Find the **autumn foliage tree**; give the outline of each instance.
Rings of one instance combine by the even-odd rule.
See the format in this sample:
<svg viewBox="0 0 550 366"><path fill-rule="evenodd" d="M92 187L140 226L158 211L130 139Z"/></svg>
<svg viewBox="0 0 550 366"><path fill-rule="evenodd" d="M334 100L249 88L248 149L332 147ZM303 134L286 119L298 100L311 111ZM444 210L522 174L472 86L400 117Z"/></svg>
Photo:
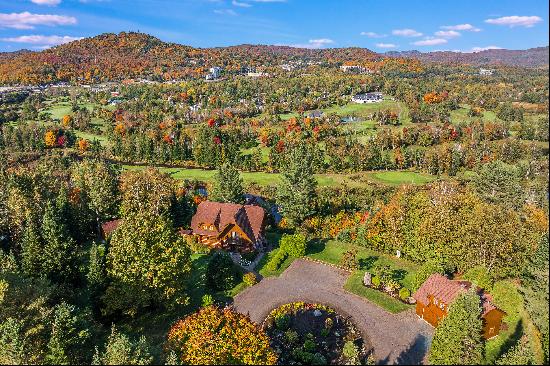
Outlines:
<svg viewBox="0 0 550 366"><path fill-rule="evenodd" d="M175 352L181 363L194 365L205 364L258 364L271 365L276 363L277 359L276 355L270 347L268 338L262 329L246 316L227 309L220 309L212 306L208 306L189 316L179 321L169 330L166 350Z"/></svg>

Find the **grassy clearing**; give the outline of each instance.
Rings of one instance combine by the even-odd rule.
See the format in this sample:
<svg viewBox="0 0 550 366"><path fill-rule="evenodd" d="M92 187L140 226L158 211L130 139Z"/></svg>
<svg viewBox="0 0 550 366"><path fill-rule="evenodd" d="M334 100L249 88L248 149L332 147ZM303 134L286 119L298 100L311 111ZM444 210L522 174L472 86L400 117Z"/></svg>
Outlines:
<svg viewBox="0 0 550 366"><path fill-rule="evenodd" d="M404 124L410 123L408 108L403 103L387 99L384 100L377 103L370 103L360 104L351 102L341 106L337 105L322 109L318 109L328 115L331 114L335 114L341 117L355 116L366 120L370 114L379 110L386 109L393 109L401 112L402 122ZM283 120L287 120L294 117L295 118L299 117L299 114L295 112L291 112L278 115ZM312 112L307 110L306 114Z"/></svg>
<svg viewBox="0 0 550 366"><path fill-rule="evenodd" d="M458 109L451 111L450 118L453 123L458 123L464 121L471 121L480 117L472 117L468 116L468 112L470 111L471 107L465 103L464 105L460 105ZM486 122L493 122L498 120L494 111L487 110L483 112L482 119Z"/></svg>
<svg viewBox="0 0 550 366"><path fill-rule="evenodd" d="M392 313L397 313L411 308L411 306L403 303L379 291L364 286L362 280L364 273L375 265L388 265L394 271L395 279L399 281L402 285L410 289L414 280L415 275L418 268L416 264L352 244L332 240L328 241L320 241L310 244L307 255L308 257L329 263L336 264L340 264L343 256L345 252L351 249L358 249L357 257L359 264L359 270L355 271L348 279L344 287L348 291L357 295L365 298Z"/></svg>
<svg viewBox="0 0 550 366"><path fill-rule="evenodd" d="M375 181L384 184L391 185L414 184L413 185L430 183L436 179L436 177L428 174L410 171L383 171L381 172L372 172L367 174Z"/></svg>
<svg viewBox="0 0 550 366"><path fill-rule="evenodd" d="M315 177L320 187L335 187L345 184L351 187L362 187L374 183L395 186L405 184L423 184L431 182L437 179L437 177L429 174L407 171L379 171L377 172L365 172L345 174L316 174ZM194 168L177 168L157 167L160 171L169 174L176 180L194 179L209 183L213 182L216 170L210 170ZM275 186L279 184L280 173L254 172L240 172L245 184L255 183L264 186ZM147 168L147 166L122 165L124 170L142 170Z"/></svg>
<svg viewBox="0 0 550 366"><path fill-rule="evenodd" d="M195 169L189 168L174 168L158 167L159 170L170 175L175 179L182 180L187 179L191 180L195 179L200 181L209 182L213 182L216 170ZM265 186L278 184L280 174L276 173L256 172L242 172L241 175L245 184L254 183ZM320 186L334 186L339 184L333 177L326 175L315 175ZM141 166L123 165L123 170L142 170L148 168L145 166Z"/></svg>
<svg viewBox="0 0 550 366"><path fill-rule="evenodd" d="M362 282L363 276L363 272L355 271L348 279L343 288L348 291L357 295L365 298L391 313L398 313L409 309L413 306L404 303L389 296L382 292L364 286Z"/></svg>

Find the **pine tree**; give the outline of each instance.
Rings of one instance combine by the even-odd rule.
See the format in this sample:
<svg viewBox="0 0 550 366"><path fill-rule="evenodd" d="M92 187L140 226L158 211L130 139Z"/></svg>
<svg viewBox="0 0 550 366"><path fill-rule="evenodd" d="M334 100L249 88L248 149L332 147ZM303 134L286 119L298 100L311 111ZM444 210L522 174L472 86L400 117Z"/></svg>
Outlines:
<svg viewBox="0 0 550 366"><path fill-rule="evenodd" d="M43 245L38 228L35 221L31 218L29 218L24 230L21 240L21 258L23 272L32 277L41 277L42 273L42 267L41 254L43 250Z"/></svg>
<svg viewBox="0 0 550 366"><path fill-rule="evenodd" d="M41 234L44 244L43 250L40 255L43 275L48 278L56 282L66 282L72 280L75 273L76 251L76 244L69 234L67 229L55 206L49 202L46 206L41 228Z"/></svg>
<svg viewBox="0 0 550 366"><path fill-rule="evenodd" d="M243 182L239 172L234 166L226 162L219 168L215 178L214 188L211 195L213 200L220 202L243 203Z"/></svg>
<svg viewBox="0 0 550 366"><path fill-rule="evenodd" d="M429 355L429 360L430 364L449 365L477 365L482 361L484 345L482 338L482 325L480 299L473 286L468 292L459 295L450 306L448 314L440 323L436 329Z"/></svg>
<svg viewBox="0 0 550 366"><path fill-rule="evenodd" d="M524 334L518 341L515 345L511 347L508 351L497 359L496 364L499 365L529 365L533 364L534 356L529 340L528 336Z"/></svg>
<svg viewBox="0 0 550 366"><path fill-rule="evenodd" d="M78 313L77 309L73 306L63 302L55 307L54 318L52 324L52 329L50 338L47 348L46 360L48 364L61 365L76 364L80 363L83 354L82 347L90 337L86 322Z"/></svg>
<svg viewBox="0 0 550 366"><path fill-rule="evenodd" d="M301 144L290 150L288 156L288 160L282 170L281 179L281 183L278 196L278 203L280 204L284 217L293 224L299 224L306 218L315 212L316 196L316 191L317 183L314 176L313 161L313 155L306 145Z"/></svg>
<svg viewBox="0 0 550 366"><path fill-rule="evenodd" d="M92 361L92 365L147 365L152 363L153 359L150 353L148 344L143 336L137 342L133 341L127 336L124 334L118 333L114 325L104 350L102 353L97 347Z"/></svg>

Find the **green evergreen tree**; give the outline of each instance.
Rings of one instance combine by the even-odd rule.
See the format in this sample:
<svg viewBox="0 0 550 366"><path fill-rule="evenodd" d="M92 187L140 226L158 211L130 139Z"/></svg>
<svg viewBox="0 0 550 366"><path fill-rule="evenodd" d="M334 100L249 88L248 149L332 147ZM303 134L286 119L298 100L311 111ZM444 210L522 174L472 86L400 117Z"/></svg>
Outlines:
<svg viewBox="0 0 550 366"><path fill-rule="evenodd" d="M43 243L36 222L31 218L29 218L24 230L21 240L21 265L24 272L31 277L40 277L42 273L42 264L41 257L43 249Z"/></svg>
<svg viewBox="0 0 550 366"><path fill-rule="evenodd" d="M92 365L147 365L152 364L153 358L150 353L149 346L146 341L145 337L141 337L137 342L133 341L127 336L124 334L118 333L114 325L104 350L102 353L97 347L92 361Z"/></svg>
<svg viewBox="0 0 550 366"><path fill-rule="evenodd" d="M534 356L530 343L528 335L523 335L516 344L511 347L507 352L500 356L495 363L498 365L529 365L533 364Z"/></svg>
<svg viewBox="0 0 550 366"><path fill-rule="evenodd" d="M278 203L280 204L283 215L292 224L299 225L302 221L315 212L316 200L316 192L317 182L314 176L313 157L311 152L305 144L301 144L291 149L288 154L288 158L286 163L282 169L281 178L281 183L278 194Z"/></svg>
<svg viewBox="0 0 550 366"><path fill-rule="evenodd" d="M27 357L27 343L22 330L23 326L22 321L13 318L9 318L0 324L0 364L7 365L16 365L29 363L29 359Z"/></svg>
<svg viewBox="0 0 550 366"><path fill-rule="evenodd" d="M90 336L87 325L74 306L67 304L63 302L55 307L54 316L50 339L47 347L46 362L50 364L59 365L77 364L83 361L83 346L88 340Z"/></svg>
<svg viewBox="0 0 550 366"><path fill-rule="evenodd" d="M436 329L429 355L429 360L430 364L441 365L477 365L482 361L484 345L482 338L482 325L480 299L473 286L468 292L459 295L450 306L447 316L441 321Z"/></svg>
<svg viewBox="0 0 550 366"><path fill-rule="evenodd" d="M211 196L212 196L212 200L220 202L241 203L243 202L243 196L244 192L243 187L243 182L239 172L232 164L227 162L220 166L216 175L214 185Z"/></svg>
<svg viewBox="0 0 550 366"><path fill-rule="evenodd" d="M76 270L76 243L71 237L66 227L55 206L51 203L47 203L41 227L41 234L44 244L44 246L40 255L42 270L42 275L56 282L67 282L73 280Z"/></svg>

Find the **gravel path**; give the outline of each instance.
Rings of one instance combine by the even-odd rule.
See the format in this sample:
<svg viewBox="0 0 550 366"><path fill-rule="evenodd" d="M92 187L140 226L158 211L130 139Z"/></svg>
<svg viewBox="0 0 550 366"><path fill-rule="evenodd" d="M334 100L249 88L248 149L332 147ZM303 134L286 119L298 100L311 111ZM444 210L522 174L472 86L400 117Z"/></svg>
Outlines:
<svg viewBox="0 0 550 366"><path fill-rule="evenodd" d="M392 314L365 299L344 290L343 286L349 274L344 271L322 264L301 259L293 262L289 268L278 277L265 278L259 283L245 290L234 298L234 309L244 314L249 314L252 320L258 323L262 323L272 309L289 302L300 301L320 303L331 306L344 316L351 316L364 337L374 347L374 354L378 364L422 364L432 338L433 330L430 326L416 316L413 310Z"/></svg>

